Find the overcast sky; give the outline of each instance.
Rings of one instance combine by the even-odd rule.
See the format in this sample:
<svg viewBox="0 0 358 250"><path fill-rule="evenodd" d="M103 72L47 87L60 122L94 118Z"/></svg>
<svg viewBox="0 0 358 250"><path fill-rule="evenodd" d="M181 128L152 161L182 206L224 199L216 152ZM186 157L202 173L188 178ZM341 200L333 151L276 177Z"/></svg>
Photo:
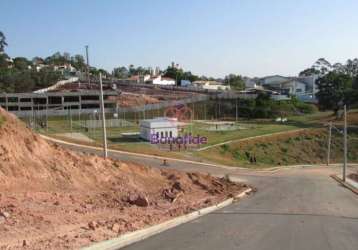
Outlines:
<svg viewBox="0 0 358 250"><path fill-rule="evenodd" d="M219 77L232 73L250 76L262 76L274 74L296 75L302 70L312 65L317 58L324 57L331 62L343 62L349 58L358 57L358 0L352 0L177 0L64 0L58 1L46 0L0 0L0 30L5 33L9 45L5 50L11 57L24 56L31 58L35 56L45 57L59 51L74 54L84 54L84 47L87 43L90 48L90 64L110 70L114 67L131 64L164 68L173 61L196 74Z"/></svg>

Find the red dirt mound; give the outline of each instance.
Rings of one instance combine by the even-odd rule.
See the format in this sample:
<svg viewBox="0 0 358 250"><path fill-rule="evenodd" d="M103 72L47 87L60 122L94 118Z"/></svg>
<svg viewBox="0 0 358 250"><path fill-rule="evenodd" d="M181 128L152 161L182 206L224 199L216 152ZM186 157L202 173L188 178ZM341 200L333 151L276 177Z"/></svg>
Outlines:
<svg viewBox="0 0 358 250"><path fill-rule="evenodd" d="M0 127L0 249L72 249L91 244L93 242L111 238L123 233L161 222L171 218L218 202L241 191L246 185L232 183L226 180L197 173L186 173L173 170L162 170L132 163L126 163L109 159L105 160L94 155L78 154L47 142L35 134L14 116L0 108L0 114L5 120Z"/></svg>

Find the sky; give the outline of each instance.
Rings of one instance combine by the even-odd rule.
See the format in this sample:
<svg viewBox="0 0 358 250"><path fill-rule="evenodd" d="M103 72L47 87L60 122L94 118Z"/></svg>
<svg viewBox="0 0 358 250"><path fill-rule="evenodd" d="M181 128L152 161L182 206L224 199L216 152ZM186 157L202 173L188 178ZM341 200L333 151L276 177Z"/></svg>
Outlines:
<svg viewBox="0 0 358 250"><path fill-rule="evenodd" d="M253 77L277 74L294 76L304 69L309 67L319 58L323 57L332 63L345 61L350 58L358 57L358 0L176 0L63 0L59 1L45 0L0 0L0 29L5 35L9 45L5 50L11 57L22 56L30 58L37 56L46 57L58 51L85 55L84 45L89 45L90 65L110 70L114 67L129 65L166 68L173 60L185 70L190 70L193 74L217 77L222 77L230 73Z"/></svg>

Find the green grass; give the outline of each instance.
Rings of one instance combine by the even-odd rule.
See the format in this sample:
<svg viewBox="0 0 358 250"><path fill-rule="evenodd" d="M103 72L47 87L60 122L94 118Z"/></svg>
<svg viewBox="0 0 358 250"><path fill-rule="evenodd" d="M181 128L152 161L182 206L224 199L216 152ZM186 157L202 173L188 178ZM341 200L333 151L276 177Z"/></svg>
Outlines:
<svg viewBox="0 0 358 250"><path fill-rule="evenodd" d="M130 132L139 132L139 126L135 124L127 127L113 128L107 128L108 143L110 148L131 152L141 153L169 157L203 160L233 166L239 166L260 168L271 166L295 164L303 163L313 161L313 157L308 160L302 160L302 152L306 155L310 144L315 145L310 151L314 152L320 147L324 150L325 146L320 146L324 141L317 143L314 136L306 135L303 137L289 137L283 142L277 143L274 138L270 143L270 137L266 140L255 143L245 143L245 148L242 148L238 142L232 142L226 146L211 148L200 152L192 151L169 151L139 139L129 139L121 136L121 133ZM187 127L183 133L187 133L191 132L194 136L198 135L208 137L208 144L201 146L203 147L229 141L280 132L296 130L302 128L322 128L325 120L332 116L332 112L320 112L314 114L288 117L288 122L283 124L275 122L271 119L241 120L236 124L242 129L227 131L209 131L208 128L214 125L210 125L200 122L194 122L193 125ZM50 119L48 123L48 132L44 129L40 129L40 133L59 136L59 134L73 132L79 132L94 140L93 145L101 145L102 141L102 128L86 130L79 126L78 120L74 119L71 126L71 122L63 117ZM257 160L257 164L253 165L248 160L254 151ZM308 142L308 147L300 147ZM324 158L322 153L317 159ZM72 140L66 137L61 139ZM353 153L352 159L356 156ZM291 153L297 151L292 155Z"/></svg>
<svg viewBox="0 0 358 250"><path fill-rule="evenodd" d="M280 124L268 122L266 123L256 123L252 122L248 123L238 123L248 128L231 131L209 131L204 128L207 126L195 123L192 129L192 135L197 135L204 136L208 138L208 144L202 146L207 146L216 144L232 140L244 139L245 138L262 135L279 132L293 130L301 128L301 127L294 124ZM186 130L190 131L191 129L189 128Z"/></svg>
<svg viewBox="0 0 358 250"><path fill-rule="evenodd" d="M256 139L244 142L236 142L228 144L224 150L220 147L215 147L201 152L197 152L198 156L212 162L236 167L261 168L286 165L326 163L327 145L327 129L313 129L299 132L292 134L276 136L276 135L264 138ZM333 133L331 153L331 162L341 162L343 155L343 142L342 135L337 133ZM354 139L350 139L348 142L349 153L348 154L349 161L354 162L358 162L358 140ZM350 138L358 137L358 131L350 131ZM256 163L249 162L254 156L256 159Z"/></svg>

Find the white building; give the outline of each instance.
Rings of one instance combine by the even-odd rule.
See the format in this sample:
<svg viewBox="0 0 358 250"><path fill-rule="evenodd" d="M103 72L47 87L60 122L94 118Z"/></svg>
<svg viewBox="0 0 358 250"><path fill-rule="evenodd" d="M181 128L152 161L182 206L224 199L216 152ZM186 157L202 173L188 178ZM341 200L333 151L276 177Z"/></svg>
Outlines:
<svg viewBox="0 0 358 250"><path fill-rule="evenodd" d="M163 138L167 138L171 137L175 138L178 137L178 122L176 118L157 117L159 118L157 118L144 120L140 121L140 137L143 139L150 141L153 135L158 139Z"/></svg>
<svg viewBox="0 0 358 250"><path fill-rule="evenodd" d="M168 77L164 77L160 75L156 76L152 76L147 82L148 82L155 85L176 85L176 83L174 79Z"/></svg>
<svg viewBox="0 0 358 250"><path fill-rule="evenodd" d="M194 81L193 84L194 85L201 88L211 90L230 90L230 86L228 85L224 85L223 83L215 81L212 81L200 80L198 81Z"/></svg>

